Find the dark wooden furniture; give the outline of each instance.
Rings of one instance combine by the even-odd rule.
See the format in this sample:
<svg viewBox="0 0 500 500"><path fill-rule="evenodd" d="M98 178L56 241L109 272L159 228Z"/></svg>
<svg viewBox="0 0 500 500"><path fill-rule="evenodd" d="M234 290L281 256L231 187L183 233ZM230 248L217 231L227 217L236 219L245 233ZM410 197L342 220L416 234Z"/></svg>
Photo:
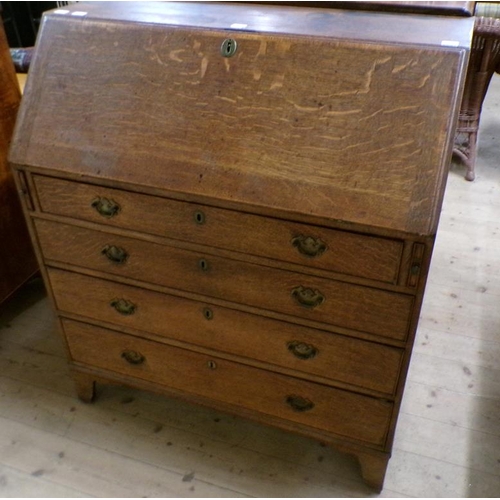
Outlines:
<svg viewBox="0 0 500 500"><path fill-rule="evenodd" d="M473 16L475 1L420 1L378 0L369 1L357 0L352 1L339 2L343 7L356 8L356 4L360 4L362 9L377 11L407 13L439 15L464 16Z"/></svg>
<svg viewBox="0 0 500 500"><path fill-rule="evenodd" d="M95 382L116 382L184 398L322 440L359 457L365 481L381 490L392 443L433 245L450 157L472 26L471 19L264 6L164 3L76 5L66 13L45 16L30 74L10 159L24 193L23 202L44 275L60 320L80 398L92 401Z"/></svg>
<svg viewBox="0 0 500 500"><path fill-rule="evenodd" d="M37 1L6 1L2 0L0 4L3 14L3 22L6 34L10 47L24 47L33 46L35 42L40 22L43 12L57 7L58 3L63 3L65 2Z"/></svg>
<svg viewBox="0 0 500 500"><path fill-rule="evenodd" d="M12 173L7 165L7 154L13 131L21 95L2 24L0 18L0 242L0 304L32 276L37 270L37 265L16 189Z"/></svg>
<svg viewBox="0 0 500 500"><path fill-rule="evenodd" d="M300 1L278 0L268 2L264 1L250 2L247 3L286 5L300 7L330 8L356 10L363 10L370 11L421 14L439 15L462 16L468 17L473 15L476 2L472 1L449 0L445 1L424 1L380 0L348 0L344 1L340 0L327 1L323 0Z"/></svg>

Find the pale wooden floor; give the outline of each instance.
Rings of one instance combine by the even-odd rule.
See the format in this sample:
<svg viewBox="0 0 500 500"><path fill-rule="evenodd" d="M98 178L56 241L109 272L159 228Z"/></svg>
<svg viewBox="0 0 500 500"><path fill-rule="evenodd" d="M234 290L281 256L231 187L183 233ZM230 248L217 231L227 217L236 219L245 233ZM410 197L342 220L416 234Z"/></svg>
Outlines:
<svg viewBox="0 0 500 500"><path fill-rule="evenodd" d="M76 399L58 338L53 332L53 317L40 283L35 281L0 311L0 497L62 497L85 496L114 497L230 497L247 496L270 497L376 497L361 481L356 461L310 440L158 396L122 388L101 388L96 404L86 405ZM495 76L483 112L477 180L473 183L464 182L461 169L452 168L415 349L383 496L450 497L500 497L500 205L500 77Z"/></svg>

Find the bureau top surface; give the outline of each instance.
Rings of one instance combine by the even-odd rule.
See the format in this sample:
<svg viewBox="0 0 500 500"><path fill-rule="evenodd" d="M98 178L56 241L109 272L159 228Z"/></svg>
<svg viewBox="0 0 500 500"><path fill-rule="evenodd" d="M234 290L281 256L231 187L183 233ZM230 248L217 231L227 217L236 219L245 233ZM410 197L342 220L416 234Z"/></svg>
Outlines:
<svg viewBox="0 0 500 500"><path fill-rule="evenodd" d="M436 231L472 25L472 19L239 4L125 3L77 4L44 16L9 157L13 164L161 189L168 193L203 197L287 215L303 214L324 219L419 234L432 234ZM233 57L222 57L221 44L227 37L236 40L237 48Z"/></svg>
<svg viewBox="0 0 500 500"><path fill-rule="evenodd" d="M147 23L208 29L218 29L266 33L350 38L358 40L431 45L441 46L444 41L453 41L457 46L468 47L470 40L471 21L451 20L441 16L427 17L423 23L421 16L406 15L395 22L391 14L382 12L388 7L383 2L375 3L372 8L381 11L376 14L343 9L332 9L269 5L245 3L215 2L139 2L91 2L65 7L51 11L48 16L68 16L74 18L99 20L109 22L122 22ZM412 2L416 4L446 3L444 2ZM398 2L384 2L390 6L395 6Z"/></svg>

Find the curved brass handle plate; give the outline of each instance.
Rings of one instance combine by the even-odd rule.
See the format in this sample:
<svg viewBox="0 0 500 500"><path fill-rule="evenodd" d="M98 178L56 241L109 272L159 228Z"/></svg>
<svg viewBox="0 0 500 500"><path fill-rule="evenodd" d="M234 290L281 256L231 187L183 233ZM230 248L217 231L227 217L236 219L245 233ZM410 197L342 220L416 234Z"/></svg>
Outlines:
<svg viewBox="0 0 500 500"><path fill-rule="evenodd" d="M298 235L291 240L292 245L303 255L313 258L322 255L327 249L326 243L319 238L315 238L310 236Z"/></svg>
<svg viewBox="0 0 500 500"><path fill-rule="evenodd" d="M143 363L145 361L145 357L140 353L132 350L122 351L121 357L129 363L134 365L138 365Z"/></svg>
<svg viewBox="0 0 500 500"><path fill-rule="evenodd" d="M287 345L289 351L295 356L300 359L306 360L314 358L318 352L317 348L310 344L308 344L298 341L290 341Z"/></svg>
<svg viewBox="0 0 500 500"><path fill-rule="evenodd" d="M320 292L318 290L314 290L310 288L306 288L302 286L298 286L292 290L292 295L300 305L311 309L319 306L324 303L326 299L324 295Z"/></svg>
<svg viewBox="0 0 500 500"><path fill-rule="evenodd" d="M120 205L113 200L103 197L97 197L92 201L91 205L102 217L110 218L118 214L120 210Z"/></svg>
<svg viewBox="0 0 500 500"><path fill-rule="evenodd" d="M110 302L111 306L119 313L125 316L128 316L134 314L137 308L137 306L131 302L125 299L115 299Z"/></svg>
<svg viewBox="0 0 500 500"><path fill-rule="evenodd" d="M107 257L111 262L118 264L122 264L128 259L128 254L123 248L112 245L107 245L102 249L101 253Z"/></svg>
<svg viewBox="0 0 500 500"><path fill-rule="evenodd" d="M295 411L299 412L303 412L311 410L315 406L313 402L306 398L300 396L294 395L289 395L286 399L286 403Z"/></svg>

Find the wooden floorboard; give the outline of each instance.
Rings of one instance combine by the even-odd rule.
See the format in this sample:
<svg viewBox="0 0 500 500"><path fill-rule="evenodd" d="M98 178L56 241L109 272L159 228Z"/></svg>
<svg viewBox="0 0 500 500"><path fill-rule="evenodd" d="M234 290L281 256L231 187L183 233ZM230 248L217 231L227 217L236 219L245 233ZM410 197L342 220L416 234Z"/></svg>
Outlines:
<svg viewBox="0 0 500 500"><path fill-rule="evenodd" d="M242 497L377 497L362 481L356 460L310 440L196 406L136 390L117 387L100 388L97 402L89 406L77 400L52 312L40 282L33 281L0 309L0 497ZM463 168L456 164L451 168L436 245L391 460L382 497L500 497L500 255L500 78L494 75L483 111L476 182L470 183L463 180Z"/></svg>

